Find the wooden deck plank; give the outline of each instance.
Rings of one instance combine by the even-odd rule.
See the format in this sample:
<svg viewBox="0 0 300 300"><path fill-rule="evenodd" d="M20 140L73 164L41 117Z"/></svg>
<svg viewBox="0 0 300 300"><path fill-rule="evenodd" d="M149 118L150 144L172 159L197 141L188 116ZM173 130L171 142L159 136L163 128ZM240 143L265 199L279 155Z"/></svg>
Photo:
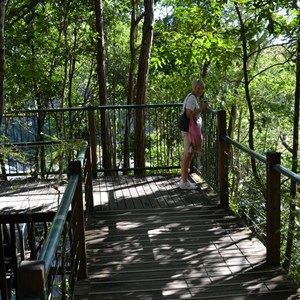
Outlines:
<svg viewBox="0 0 300 300"><path fill-rule="evenodd" d="M230 299L234 300L245 299L285 299L297 293L297 288L281 268L273 268L266 265L266 249L254 236L241 220L229 211L218 207L218 198L209 189L203 180L198 182L199 189L191 191L181 191L178 186L179 176L169 175L156 175L147 177L134 177L126 176L99 178L94 181L95 212L89 216L86 226L86 238L89 279L77 283L75 291L75 300L90 299L116 299L120 300L149 299L157 300L164 299ZM0 184L0 214L55 210L65 187L59 186L59 191L54 187L55 180L37 182L27 181L25 185L13 182Z"/></svg>
<svg viewBox="0 0 300 300"><path fill-rule="evenodd" d="M159 184L162 180L162 178L160 177L147 176L145 179L145 184L143 185L144 189L144 192L149 200L151 205L147 208L167 208L169 207L167 203L163 197L160 191L160 189L157 183Z"/></svg>
<svg viewBox="0 0 300 300"><path fill-rule="evenodd" d="M286 299L297 292L297 288L281 268L273 268L266 265L266 249L253 235L243 222L229 211L216 207L216 198L210 199L199 183L199 189L195 191L182 191L177 187L178 177L151 177L144 180L134 180L126 186L114 186L134 198L134 209L110 210L102 206L96 207L96 211L89 216L86 228L86 240L88 260L88 279L77 283L75 291L75 300L90 299L151 299L155 300L166 299L266 299Z"/></svg>
<svg viewBox="0 0 300 300"><path fill-rule="evenodd" d="M57 183L57 179L44 179L34 180L30 178L23 179L16 179L8 181L0 181L0 216L13 214L37 212L55 212L60 202L66 186L65 181L61 181L59 185Z"/></svg>
<svg viewBox="0 0 300 300"><path fill-rule="evenodd" d="M182 191L178 189L179 176L169 175L165 176L158 175L154 176L138 177L127 176L123 176L115 178L106 177L100 179L94 180L95 205L101 210L107 210L124 209L124 205L118 205L115 203L115 199L125 202L125 209L135 209L162 208L186 206L194 206L199 204L199 201L204 202L205 199L207 205L213 204L217 204L217 201L208 197L201 189L193 191ZM118 191L118 197L112 195L109 197L112 202L105 201L105 195L111 195L111 188ZM199 188L200 188L203 183L199 183ZM100 191L101 198L97 195Z"/></svg>
<svg viewBox="0 0 300 300"><path fill-rule="evenodd" d="M135 209L135 206L133 198L129 187L132 183L132 182L127 176L123 177L122 175L122 185L118 187L122 192L122 193L124 200L126 209Z"/></svg>
<svg viewBox="0 0 300 300"><path fill-rule="evenodd" d="M151 193L153 196L153 200L158 203L158 207L163 208L168 208L170 205L164 196L161 186L162 182L162 178L159 176L153 177L155 176L148 176L150 177L146 177L146 181L149 186L150 186Z"/></svg>

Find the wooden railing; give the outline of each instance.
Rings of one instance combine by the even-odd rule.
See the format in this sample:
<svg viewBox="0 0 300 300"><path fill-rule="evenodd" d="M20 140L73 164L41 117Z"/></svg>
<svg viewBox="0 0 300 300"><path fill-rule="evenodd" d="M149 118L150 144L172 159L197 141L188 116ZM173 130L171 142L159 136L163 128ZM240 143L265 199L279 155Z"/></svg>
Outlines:
<svg viewBox="0 0 300 300"><path fill-rule="evenodd" d="M267 247L267 263L278 265L283 255L280 251L282 244L281 234L283 221L281 208L283 203L280 199L283 193L280 189L282 185L281 176L285 176L289 179L299 183L299 175L293 173L280 165L280 154L269 152L264 156L236 142L228 137L226 127L226 111L208 111L203 116L204 127L203 125L204 141L202 155L194 159L193 170L200 174L219 193L221 206L229 207L232 202L240 200L230 198L231 194L230 177L236 171L231 168L229 153L234 149L249 158L252 157L261 164L260 168L264 168L265 182L263 189L267 192L261 196L261 203L259 211L259 224L250 227L255 231L256 227L263 231L263 241ZM147 155L147 169L151 171L172 169L179 172L182 143L179 130L177 130L177 121L182 104L170 104L168 105L148 105L142 106L146 113L147 148L152 149ZM81 119L83 124L85 124L90 135L92 168L94 177L103 171L101 148L100 119L100 110L105 109L110 111L112 133L114 137L114 159L116 163L114 171L124 171L121 150L124 143L124 118L130 110L133 114L137 106L113 106L80 108L77 113L75 109L62 111L56 110L59 114L66 113L70 119ZM133 133L136 124L132 123L130 127ZM299 250L295 249L295 256L299 256ZM133 164L126 171L134 170ZM49 120L47 124L53 125L53 121ZM243 218L248 214L241 214ZM54 120L61 119L55 116ZM299 203L296 204L299 212ZM53 111L50 115L56 115Z"/></svg>
<svg viewBox="0 0 300 300"><path fill-rule="evenodd" d="M193 167L195 171L207 179L207 182L218 191L220 199L220 205L224 207L230 207L231 202L241 201L241 199L229 199L230 186L229 185L229 177L237 171L230 168L229 162L231 158L229 154L233 151L229 147L239 150L241 154L235 154L239 157L242 153L250 158L251 157L265 166L265 186L259 188L265 191L264 197L262 192L260 208L257 212L260 224L252 224L253 231L259 235L267 248L267 262L272 265L279 265L288 258L290 263L295 260L294 269L299 265L299 261L296 261L300 254L300 243L299 236L296 236L291 258L284 257L285 253L281 249L288 235L283 225L287 223L282 216L282 211L283 207L287 207L293 200L294 212L292 217L296 220L289 229L299 233L300 207L300 203L295 199L281 199L283 194L282 186L288 179L300 184L300 176L292 172L281 165L280 153L270 151L264 156L240 144L233 140L227 135L226 124L226 115L225 111L209 112L216 116L216 119L210 117L206 119L206 126L210 126L217 129L211 134L216 135L216 144L213 143L212 149L216 149L213 160L205 161L209 156L203 154L210 149L204 147L201 159L195 159ZM209 171L215 173L210 176L205 175L207 163L214 169ZM208 131L204 132L207 136L204 137L204 144L206 140L213 140ZM247 218L249 215L241 213L242 218ZM261 233L255 231L257 227ZM281 239L281 234L286 238ZM284 175L284 180L281 179ZM254 198L249 200L254 201Z"/></svg>
<svg viewBox="0 0 300 300"><path fill-rule="evenodd" d="M65 172L67 168L67 162L75 158L72 157L73 150L83 138L82 136L84 128L87 131L88 124L87 109L83 108L79 108L71 109L56 109L34 110L14 111L5 114L0 129L0 177L5 178L9 176L19 176L31 174L36 174L42 177Z"/></svg>
<svg viewBox="0 0 300 300"><path fill-rule="evenodd" d="M50 147L58 147L56 152L60 151L58 143L63 141L65 145L81 138L82 127L89 133L94 175L108 171L133 173L135 169L134 159L135 155L135 145L139 143L135 136L136 129L135 116L137 109L143 109L145 116L145 169L152 173L169 170L177 172L180 167L182 144L180 133L177 129L178 117L183 105L178 103L177 104L129 105L85 107L62 109L28 110L5 113L0 131L0 140L3 136L0 146L0 165L2 160L2 169L6 168L7 176L13 176L17 173L19 174L28 172L28 168L35 169L38 174L45 172L39 168L42 166L46 173L61 171L52 167L57 165L58 157L54 157ZM101 132L101 113L104 109L107 113L110 121L111 144L109 156L114 164L111 169L104 168L103 159L103 144ZM10 147L19 142L28 143L28 148L24 148L32 159L24 166L11 155L13 151L6 153L1 157L1 146ZM32 156L31 150L35 148L29 146L38 141L48 143L48 147L42 152L38 147ZM128 151L129 164L125 163L124 154L125 147ZM18 169L10 169L8 165L17 165ZM43 122L40 121L42 115Z"/></svg>
<svg viewBox="0 0 300 300"><path fill-rule="evenodd" d="M91 172L89 157L90 156L87 142L75 161L70 162L69 167L69 177L68 184L63 196L61 203L55 216L49 233L37 261L22 261L19 268L18 281L18 293L19 299L32 299L32 297L39 297L39 299L48 299L49 295L53 295L55 286L57 286L57 280L61 281L60 299L65 299L73 287L77 279L82 279L87 278L85 240L85 222L82 183L82 176L86 184L86 188L92 189L92 182L86 182L92 179L87 173ZM92 207L92 190L85 194L87 207ZM71 210L70 218L68 221L68 215ZM66 289L68 280L69 291ZM69 253L64 252L68 249Z"/></svg>
<svg viewBox="0 0 300 300"><path fill-rule="evenodd" d="M16 290L18 299L48 299L49 295L56 295L60 299L66 299L72 290L76 280L86 278L86 264L85 241L85 212L93 209L92 174L90 147L86 141L77 156L77 159L69 163L69 177L67 186L64 193L57 212L52 219L47 214L48 220L45 220L45 216L38 213L21 216L17 216L15 221L11 215L9 221L4 218L0 219L2 223L9 223L14 233L15 223L48 221L52 223L50 231L36 260L27 260L23 259L20 263L16 263L15 267L19 266L13 277L17 281ZM9 299L9 289L5 284L5 267L1 263L0 278L2 283L1 290L2 299ZM4 261L2 256L0 260ZM2 244L0 248L3 249ZM58 283L60 287L58 290Z"/></svg>

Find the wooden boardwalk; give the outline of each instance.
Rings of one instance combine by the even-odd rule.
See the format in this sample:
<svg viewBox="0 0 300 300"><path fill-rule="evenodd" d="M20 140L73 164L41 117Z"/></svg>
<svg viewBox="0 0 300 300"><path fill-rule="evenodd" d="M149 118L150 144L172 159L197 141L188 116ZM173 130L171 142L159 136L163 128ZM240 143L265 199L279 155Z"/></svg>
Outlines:
<svg viewBox="0 0 300 300"><path fill-rule="evenodd" d="M59 185L55 179L52 180L48 179L43 180L41 179L37 180L25 177L24 179L18 179L7 181L0 181L0 217L10 216L13 214L19 214L41 213L50 211L55 212L60 202L66 186L66 181L59 181Z"/></svg>
<svg viewBox="0 0 300 300"><path fill-rule="evenodd" d="M273 268L266 265L266 249L253 235L243 222L229 211L218 207L218 199L207 188L203 182L199 182L199 189L195 191L183 191L178 188L178 176L155 176L143 178L121 177L94 180L95 212L89 214L86 229L86 242L88 262L88 278L77 283L74 294L74 300L92 299L141 300L179 299L230 299L234 300L249 299L298 299L297 288L281 268Z"/></svg>

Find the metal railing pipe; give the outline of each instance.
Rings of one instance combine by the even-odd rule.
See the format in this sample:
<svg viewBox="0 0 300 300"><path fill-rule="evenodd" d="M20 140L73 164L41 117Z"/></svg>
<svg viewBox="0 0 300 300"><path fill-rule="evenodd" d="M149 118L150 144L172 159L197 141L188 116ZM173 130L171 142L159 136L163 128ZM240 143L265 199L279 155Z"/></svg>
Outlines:
<svg viewBox="0 0 300 300"><path fill-rule="evenodd" d="M79 179L80 174L72 174L68 182L68 184L62 198L62 200L54 219L51 228L50 232L47 238L38 258L40 260L45 261L45 268L47 275L50 269L51 263L53 258L63 230L71 203L74 196Z"/></svg>
<svg viewBox="0 0 300 300"><path fill-rule="evenodd" d="M80 151L77 156L77 161L78 159L81 163L81 168L83 165L83 163L85 159L86 154L88 147L88 143L89 142L85 141Z"/></svg>
<svg viewBox="0 0 300 300"><path fill-rule="evenodd" d="M79 226L79 230L80 230L74 238L79 245L79 259L79 270L78 268L79 273L74 276L77 278L86 278L86 270L84 222L84 217L82 187L82 171L85 161L86 155L88 148L88 142L85 142L77 156L78 160L69 162L69 170L70 174L67 187L66 188L63 195L62 200L56 213L49 233L45 241L37 260L35 261L22 261L18 270L18 290L17 292L19 300L32 299L36 298L44 300L48 297L47 282L49 282L48 277L51 273L52 263L60 243L62 234L65 228L70 208L72 208L73 215L75 215L75 221L70 220Z"/></svg>
<svg viewBox="0 0 300 300"><path fill-rule="evenodd" d="M284 175L290 179L298 183L300 183L300 175L297 174L291 171L279 164L275 164L273 167L276 171Z"/></svg>
<svg viewBox="0 0 300 300"><path fill-rule="evenodd" d="M266 164L267 162L267 161L266 157L246 147L235 141L228 136L223 136L222 139L224 139L227 143L232 145L246 153L260 161Z"/></svg>

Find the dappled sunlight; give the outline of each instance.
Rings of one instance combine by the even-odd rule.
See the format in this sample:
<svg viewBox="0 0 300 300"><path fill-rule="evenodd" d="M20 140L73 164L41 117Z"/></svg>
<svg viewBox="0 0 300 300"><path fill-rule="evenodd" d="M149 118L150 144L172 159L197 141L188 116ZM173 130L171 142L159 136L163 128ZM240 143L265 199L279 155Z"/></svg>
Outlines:
<svg viewBox="0 0 300 300"><path fill-rule="evenodd" d="M186 284L185 280L172 280L167 283L163 289L163 294L167 294L168 292L166 291L174 290L176 291L178 289L187 288L187 284ZM170 294L171 296L171 293Z"/></svg>
<svg viewBox="0 0 300 300"><path fill-rule="evenodd" d="M60 202L66 186L65 181L58 182L52 179L41 179L35 180L29 177L27 179L17 179L9 181L0 181L0 209L1 215L7 215L8 219L10 215L39 212L55 212ZM24 178L24 176L20 177Z"/></svg>
<svg viewBox="0 0 300 300"><path fill-rule="evenodd" d="M258 246L258 255L254 253L257 258L256 264L263 263L265 259L264 255L260 256L262 250L266 251L261 244L254 239L250 231L229 229L223 229L225 227L212 225L210 228L203 227L204 231L199 233L198 240L202 240L207 242L201 247L194 249L193 245L196 241L190 236L196 226L187 226L181 222L171 222L162 227L148 230L149 239L156 243L162 241L159 246L152 249L155 260L161 265L166 265L167 268L171 268L175 263L181 265L180 269L176 273L176 277L171 277L166 282L162 289L164 297L175 296L179 299L187 299L211 289L212 283L225 285L232 284L231 282L241 274L251 270L253 266L244 255L243 250L248 251L252 247ZM244 293L250 294L254 291L257 292L264 291L267 287L262 283L255 281L242 284L240 288L244 289ZM189 236L182 235L182 232L186 232ZM178 231L178 236L174 234ZM166 241L170 241L169 245ZM251 252L253 255L253 248Z"/></svg>
<svg viewBox="0 0 300 300"><path fill-rule="evenodd" d="M195 199L200 195L199 191L181 191L175 187L179 178L173 178L166 182L162 176L154 177L150 179L128 180L125 186L124 181L118 186L114 184L114 190L107 186L107 204L101 206L102 210L89 220L87 234L87 249L89 260L89 278L92 278L93 286L97 287L99 299L142 299L140 300L173 299L211 299L223 297L222 299L255 299L256 295L267 293L268 289L273 290L280 288L280 280L274 280L273 271L269 271L265 264L266 252L265 247L253 236L252 232L240 223L234 215L225 210L210 206L195 206ZM131 209L135 204L137 209ZM237 295L232 297L228 295Z"/></svg>
<svg viewBox="0 0 300 300"><path fill-rule="evenodd" d="M119 231L120 230L124 231L132 229L137 228L140 226L142 226L142 223L136 222L129 222L123 221L125 222L118 222L116 223L116 227Z"/></svg>
<svg viewBox="0 0 300 300"><path fill-rule="evenodd" d="M173 228L177 228L181 226L182 225L178 222L174 222L176 223L172 223L165 225L165 227L168 231L168 229L172 230Z"/></svg>
<svg viewBox="0 0 300 300"><path fill-rule="evenodd" d="M153 238L161 234L166 232L166 230L164 226L160 226L160 227L153 229L151 229L147 231L149 238Z"/></svg>
<svg viewBox="0 0 300 300"><path fill-rule="evenodd" d="M191 298L191 294L188 290L187 282L186 284L185 280L175 280L177 281L172 281L167 284L162 290L162 295L166 297L170 297L171 296L175 297L176 295L176 299L189 299Z"/></svg>

